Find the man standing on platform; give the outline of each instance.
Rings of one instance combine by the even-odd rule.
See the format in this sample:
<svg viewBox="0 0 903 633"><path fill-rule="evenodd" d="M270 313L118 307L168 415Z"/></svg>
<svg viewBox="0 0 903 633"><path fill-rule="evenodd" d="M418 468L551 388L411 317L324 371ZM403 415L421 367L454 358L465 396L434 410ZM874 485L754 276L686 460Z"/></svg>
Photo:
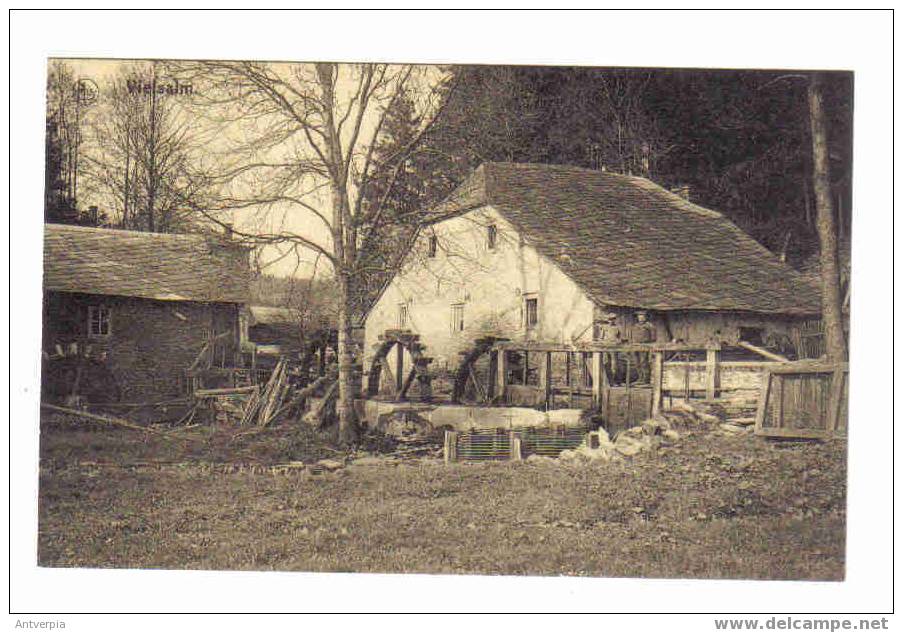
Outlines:
<svg viewBox="0 0 903 633"><path fill-rule="evenodd" d="M655 327L647 321L648 316L646 311L640 311L635 312L636 322L630 329L630 343L647 344L655 342L657 337ZM634 363L637 369L639 383L649 383L651 370L650 356L650 352L646 351L638 351L633 354Z"/></svg>
<svg viewBox="0 0 903 633"><path fill-rule="evenodd" d="M595 341L604 345L609 345L613 346L621 343L626 340L616 322L617 314L610 312L603 315L600 322L596 324L596 332ZM615 352L604 352L605 362L609 368L609 380L614 382L617 372L617 361Z"/></svg>

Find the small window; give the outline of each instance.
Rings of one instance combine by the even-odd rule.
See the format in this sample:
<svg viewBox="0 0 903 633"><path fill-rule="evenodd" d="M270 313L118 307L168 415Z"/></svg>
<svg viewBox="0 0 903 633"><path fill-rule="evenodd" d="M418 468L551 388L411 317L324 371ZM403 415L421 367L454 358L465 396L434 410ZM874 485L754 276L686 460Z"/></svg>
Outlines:
<svg viewBox="0 0 903 633"><path fill-rule="evenodd" d="M491 250L496 248L497 238L497 228L495 224L487 226L487 247Z"/></svg>
<svg viewBox="0 0 903 633"><path fill-rule="evenodd" d="M534 297L526 297L524 301L524 322L527 329L535 328L538 323L538 298Z"/></svg>
<svg viewBox="0 0 903 633"><path fill-rule="evenodd" d="M455 304L451 306L451 328L453 332L461 332L465 330L464 315L464 304Z"/></svg>
<svg viewBox="0 0 903 633"><path fill-rule="evenodd" d="M111 329L111 317L110 308L103 306L88 306L88 333L89 337L106 337L110 335Z"/></svg>
<svg viewBox="0 0 903 633"><path fill-rule="evenodd" d="M429 237L428 252L428 257L432 258L436 257L437 253L438 245L438 238L434 235Z"/></svg>
<svg viewBox="0 0 903 633"><path fill-rule="evenodd" d="M408 318L408 308L407 304L399 304L398 309L398 315L397 324L399 329L403 328L407 326Z"/></svg>

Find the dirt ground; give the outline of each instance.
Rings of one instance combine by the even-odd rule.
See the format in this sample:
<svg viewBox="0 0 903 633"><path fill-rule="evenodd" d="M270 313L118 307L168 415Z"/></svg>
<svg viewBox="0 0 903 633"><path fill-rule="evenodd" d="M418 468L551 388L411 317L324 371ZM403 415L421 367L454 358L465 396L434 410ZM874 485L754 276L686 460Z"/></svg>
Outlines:
<svg viewBox="0 0 903 633"><path fill-rule="evenodd" d="M344 456L313 431L284 426L241 436L238 429L199 428L181 432L192 439L175 440L128 430L87 430L48 423L42 431L38 560L41 566L72 567L336 571L654 577L842 580L844 574L846 461L845 443L771 442L749 436L726 437L703 428L687 431L678 443L622 461L582 464L547 462L452 464L431 457L348 467L319 475L302 470L272 471L266 465ZM377 453L389 444L372 440L366 449Z"/></svg>

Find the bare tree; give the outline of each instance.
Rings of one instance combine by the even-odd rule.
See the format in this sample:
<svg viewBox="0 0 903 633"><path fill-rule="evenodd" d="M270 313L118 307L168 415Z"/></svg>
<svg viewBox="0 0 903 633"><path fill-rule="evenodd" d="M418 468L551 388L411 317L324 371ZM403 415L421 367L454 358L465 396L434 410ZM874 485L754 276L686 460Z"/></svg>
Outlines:
<svg viewBox="0 0 903 633"><path fill-rule="evenodd" d="M65 62L54 60L48 66L46 105L45 180L45 217L51 221L76 222L78 217L77 202L78 172L82 122L82 107L77 90L77 82L72 70Z"/></svg>
<svg viewBox="0 0 903 633"><path fill-rule="evenodd" d="M254 229L236 228L235 235L254 243L299 245L320 255L333 269L338 296L338 330L339 394L336 408L341 441L350 443L358 437L354 409L352 340L355 276L366 274L370 263L362 246L367 240L369 229L382 225L382 217L389 212L386 203L405 162L435 120L443 102L437 87L444 79L432 68L381 64L276 64L210 61L178 65L178 74L195 86L195 107L223 132L218 154L221 164L212 179L219 186L218 197L203 210L214 222L226 223L221 212L235 213L242 210L283 212L283 221L275 228L270 215ZM383 162L375 153L376 141L386 120L405 94L416 94L418 131L406 146ZM389 177L380 179L384 194L377 200L363 201L376 172L385 174L388 169Z"/></svg>
<svg viewBox="0 0 903 633"><path fill-rule="evenodd" d="M191 208L205 193L209 180L195 164L199 141L191 120L179 105L178 98L165 91L159 63L128 67L110 79L102 94L102 102L91 122L91 145L87 153L88 173L95 191L105 199L119 225L128 229L164 232L181 231L190 223L194 215Z"/></svg>
<svg viewBox="0 0 903 633"><path fill-rule="evenodd" d="M820 268L822 291L822 305L827 356L831 360L838 361L846 358L846 346L843 330L840 285L840 271L838 263L837 236L834 218L834 209L830 178L828 152L828 137L823 104L821 77L816 73L809 79L808 96L812 144L813 189L815 194L816 222L820 245Z"/></svg>

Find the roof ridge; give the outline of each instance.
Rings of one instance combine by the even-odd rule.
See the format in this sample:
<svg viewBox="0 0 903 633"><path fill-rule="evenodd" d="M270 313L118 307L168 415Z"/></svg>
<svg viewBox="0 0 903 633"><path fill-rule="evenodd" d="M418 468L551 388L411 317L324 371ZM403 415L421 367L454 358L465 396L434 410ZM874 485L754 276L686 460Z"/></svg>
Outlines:
<svg viewBox="0 0 903 633"><path fill-rule="evenodd" d="M155 238L199 240L200 239L215 239L216 235L209 235L202 233L168 233L99 227L95 227L75 225L55 223L45 223L45 230L50 229L54 231L70 231L88 233L99 235L104 234L113 234L126 236L145 237L151 239Z"/></svg>

